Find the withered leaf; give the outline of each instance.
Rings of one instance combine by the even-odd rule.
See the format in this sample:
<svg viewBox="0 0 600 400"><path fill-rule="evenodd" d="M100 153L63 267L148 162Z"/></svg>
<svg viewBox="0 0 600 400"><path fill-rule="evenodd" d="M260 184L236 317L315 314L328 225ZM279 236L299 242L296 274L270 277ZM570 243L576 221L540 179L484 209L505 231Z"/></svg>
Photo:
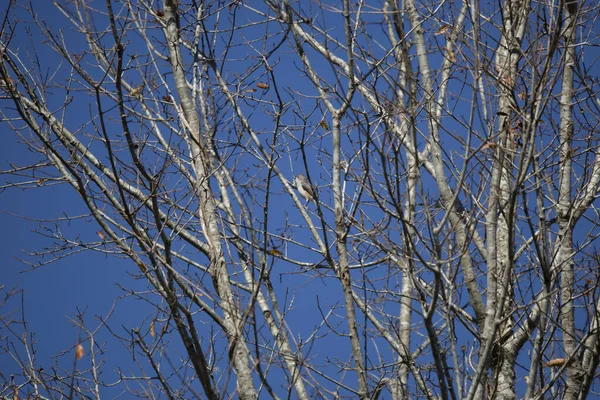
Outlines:
<svg viewBox="0 0 600 400"><path fill-rule="evenodd" d="M84 356L84 349L82 345L83 344L77 344L75 352L76 355L76 359L79 360Z"/></svg>
<svg viewBox="0 0 600 400"><path fill-rule="evenodd" d="M544 364L548 367L559 367L565 364L566 360L563 358L558 358L550 360Z"/></svg>
<svg viewBox="0 0 600 400"><path fill-rule="evenodd" d="M450 62L455 63L456 63L457 59L456 55L455 54L452 50L449 49L447 52L447 57Z"/></svg>
<svg viewBox="0 0 600 400"><path fill-rule="evenodd" d="M256 85L258 88L266 90L269 89L270 86L266 83L260 82L259 81Z"/></svg>
<svg viewBox="0 0 600 400"><path fill-rule="evenodd" d="M144 87L144 86L143 82L142 84L135 88L131 90L130 94L131 96L135 96L139 95L142 91Z"/></svg>
<svg viewBox="0 0 600 400"><path fill-rule="evenodd" d="M0 78L0 88L5 88L8 86L12 86L14 83L14 81L10 78L8 77L4 79L2 78Z"/></svg>
<svg viewBox="0 0 600 400"><path fill-rule="evenodd" d="M155 336L155 320L152 320L150 326L150 334L153 339Z"/></svg>
<svg viewBox="0 0 600 400"><path fill-rule="evenodd" d="M106 236L104 232L102 231L98 231L96 232L98 236L99 236L101 240L105 241L106 240Z"/></svg>
<svg viewBox="0 0 600 400"><path fill-rule="evenodd" d="M141 262L139 262L135 264L140 268L140 269L143 273L147 272L147 268L145 264Z"/></svg>
<svg viewBox="0 0 600 400"><path fill-rule="evenodd" d="M590 280L592 279L585 281L584 290L584 294L588 295L590 298L593 294L594 290L594 280Z"/></svg>
<svg viewBox="0 0 600 400"><path fill-rule="evenodd" d="M319 124L323 129L328 130L329 130L329 128L326 122L324 121L326 120L322 120Z"/></svg>
<svg viewBox="0 0 600 400"><path fill-rule="evenodd" d="M443 24L438 30L436 33L436 35L443 35L445 33L449 31L450 27L449 25Z"/></svg>
<svg viewBox="0 0 600 400"><path fill-rule="evenodd" d="M496 143L492 141L488 141L482 146L481 150L490 149L495 150L497 147L497 143Z"/></svg>
<svg viewBox="0 0 600 400"><path fill-rule="evenodd" d="M273 248L274 249L269 249L268 248L267 253L274 256L280 256L284 254L282 252L278 250Z"/></svg>

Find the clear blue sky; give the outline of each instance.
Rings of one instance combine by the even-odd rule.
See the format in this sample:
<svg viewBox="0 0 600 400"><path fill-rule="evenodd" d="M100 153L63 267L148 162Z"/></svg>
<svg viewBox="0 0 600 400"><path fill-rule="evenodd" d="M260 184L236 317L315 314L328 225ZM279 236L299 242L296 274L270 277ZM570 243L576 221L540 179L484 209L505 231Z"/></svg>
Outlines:
<svg viewBox="0 0 600 400"><path fill-rule="evenodd" d="M33 232L49 233L35 221L40 218L51 224L53 219L87 213L81 201L70 187L63 185L27 189L7 189L0 193L0 264L2 268L1 283L5 285L5 292L15 287L21 289L24 297L24 310L30 332L35 333L38 365L48 370L55 361L53 357L77 344L80 333L70 320L80 311L84 311L87 328L94 329L99 325L98 317L105 316L114 308L115 312L108 322L117 334L126 336L130 329L138 327L146 329L154 311L146 302L124 297L120 284L129 288L146 289L144 281L134 279L130 274L136 271L132 262L91 251L81 252L35 270L17 259L20 258L35 263L49 258L28 257L27 252L41 251L53 241ZM325 306L341 302L341 291L338 282L315 280L304 286L308 278L300 275L285 275L279 284L280 273L293 271L293 267L277 261L272 279L283 297L288 286L300 293L293 305L288 321L291 331L304 339L321 319L316 307L317 297ZM98 339L108 351L100 357L106 361L104 380L109 381L115 379L114 370L118 367L126 371L130 368L138 372L126 349L106 330L101 330ZM11 163L25 166L33 157L26 147L17 143L18 138L2 123L2 145L0 149L0 170L7 170ZM88 218L60 225L66 237L84 242L97 240L97 224ZM313 350L313 355L348 358L348 343L334 344L340 338L332 336L331 340L322 340ZM292 223L302 223L296 210L289 204L277 203L282 197L275 197L271 224L282 224L286 217ZM275 76L283 82L293 80L298 71L292 62L299 62L292 57L280 57ZM51 24L61 24L57 10L47 2L40 2L38 12ZM0 353L0 371L5 374L17 371L14 362ZM310 163L313 181L321 183L323 169L316 163ZM271 127L272 119L257 114L252 122L258 126ZM71 105L82 119L89 113L84 103ZM13 297L9 306L0 311L20 310L20 297ZM15 39L21 48L29 48L29 38L21 35ZM321 191L324 201L331 202L328 186ZM322 76L327 79L332 73L328 66L322 66ZM302 171L300 158L295 157L294 172ZM291 168L283 162L279 166L292 178ZM316 127L322 115L316 112L312 122ZM296 238L311 243L308 235L301 233ZM55 57L45 50L40 50L40 57ZM392 361L390 352L384 349L382 355ZM41 49L40 38L34 36L32 40ZM452 107L460 111L458 98ZM0 184L6 184L8 177L2 176ZM450 131L455 128L451 123L444 127ZM84 366L90 359L86 357L80 361ZM69 363L60 365L66 369L70 368ZM437 194L435 188L431 188L432 196ZM273 187L274 192L280 191L280 187ZM116 298L119 304L113 308ZM392 301L390 307L398 307ZM235 73L235 69L226 72Z"/></svg>

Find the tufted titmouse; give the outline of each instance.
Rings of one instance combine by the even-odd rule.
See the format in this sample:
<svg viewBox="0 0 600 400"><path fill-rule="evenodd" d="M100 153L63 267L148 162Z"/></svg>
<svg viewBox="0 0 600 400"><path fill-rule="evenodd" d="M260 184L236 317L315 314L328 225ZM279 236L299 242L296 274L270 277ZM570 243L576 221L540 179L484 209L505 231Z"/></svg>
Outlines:
<svg viewBox="0 0 600 400"><path fill-rule="evenodd" d="M307 203L310 201L315 201L314 191L307 178L302 174L298 174L295 178L294 182L297 189L300 194L306 199Z"/></svg>

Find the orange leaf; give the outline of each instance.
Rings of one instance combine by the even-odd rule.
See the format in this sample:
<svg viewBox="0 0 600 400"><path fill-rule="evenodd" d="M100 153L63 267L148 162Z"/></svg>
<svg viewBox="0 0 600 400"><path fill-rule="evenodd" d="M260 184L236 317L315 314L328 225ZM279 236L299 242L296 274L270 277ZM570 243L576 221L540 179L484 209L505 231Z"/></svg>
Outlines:
<svg viewBox="0 0 600 400"><path fill-rule="evenodd" d="M153 319L150 325L150 334L153 339L155 336L155 322Z"/></svg>
<svg viewBox="0 0 600 400"><path fill-rule="evenodd" d="M436 35L441 35L447 32L450 28L450 26L445 24L443 24L438 30L436 33Z"/></svg>
<svg viewBox="0 0 600 400"><path fill-rule="evenodd" d="M14 83L13 80L9 77L8 77L4 79L0 78L0 87L4 87L15 84Z"/></svg>
<svg viewBox="0 0 600 400"><path fill-rule="evenodd" d="M135 88L130 91L130 95L132 96L136 96L140 94L142 91L144 87L144 86L143 82L142 84Z"/></svg>
<svg viewBox="0 0 600 400"><path fill-rule="evenodd" d="M276 249L270 249L266 251L271 255L276 256L280 256L284 254L280 251Z"/></svg>
<svg viewBox="0 0 600 400"><path fill-rule="evenodd" d="M136 263L142 272L147 272L147 268L145 264L141 262L137 263Z"/></svg>
<svg viewBox="0 0 600 400"><path fill-rule="evenodd" d="M84 349L82 345L81 344L77 344L75 352L76 354L76 359L79 360L84 356Z"/></svg>
<svg viewBox="0 0 600 400"><path fill-rule="evenodd" d="M101 240L105 241L106 240L106 236L104 232L102 231L98 231L96 232L98 236L99 236Z"/></svg>
<svg viewBox="0 0 600 400"><path fill-rule="evenodd" d="M46 180L45 178L40 178L37 182L37 186L41 186Z"/></svg>
<svg viewBox="0 0 600 400"><path fill-rule="evenodd" d="M497 144L496 143L492 141L488 141L482 146L481 150L490 149L495 150L497 148Z"/></svg>
<svg viewBox="0 0 600 400"><path fill-rule="evenodd" d="M555 358L557 359L550 360L544 364L548 367L558 367L564 365L566 361L564 358Z"/></svg>
<svg viewBox="0 0 600 400"><path fill-rule="evenodd" d="M266 83L260 82L259 81L256 85L258 88L266 90L269 89L270 86Z"/></svg>
<svg viewBox="0 0 600 400"><path fill-rule="evenodd" d="M329 128L327 124L323 119L319 124L323 129L328 130L329 130Z"/></svg>
<svg viewBox="0 0 600 400"><path fill-rule="evenodd" d="M455 54L452 50L448 49L447 53L447 57L450 62L455 63L456 63L457 59L457 58Z"/></svg>

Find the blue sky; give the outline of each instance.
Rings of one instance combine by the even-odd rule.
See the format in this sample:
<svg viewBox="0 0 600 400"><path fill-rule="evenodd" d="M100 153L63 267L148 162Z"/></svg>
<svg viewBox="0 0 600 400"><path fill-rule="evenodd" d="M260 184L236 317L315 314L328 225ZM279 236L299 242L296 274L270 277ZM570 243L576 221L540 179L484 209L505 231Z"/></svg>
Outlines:
<svg viewBox="0 0 600 400"><path fill-rule="evenodd" d="M117 335L127 337L133 327L147 332L152 318L159 313L143 299L124 297L126 293L119 286L143 290L147 288L145 282L135 278L135 265L130 261L93 251L82 252L33 270L17 258L35 263L49 258L29 257L26 252L41 251L52 244L52 240L34 232L48 233L34 220L43 219L52 227L52 220L68 215L82 215L87 212L71 187L64 185L35 186L36 175L30 189L10 188L0 193L0 224L2 228L0 262L3 268L2 283L6 285L5 291L17 287L23 291L24 310L30 332L35 333L38 364L48 370L55 361L53 357L75 345L81 334L69 319L79 312L84 312L87 328L96 328L99 324L98 317L105 316L114 308L114 313L108 323ZM297 340L306 338L320 321L317 304L327 311L333 305L343 305L338 281L316 279L298 272L296 267L277 259L271 277L282 300L286 298L290 307L288 323ZM312 246L314 242L303 226L298 211L283 191L280 183L275 182L271 188L270 226L275 230L282 230L285 224L298 225L293 231L295 239ZM128 351L107 329L101 329L97 339L108 351L100 356L106 360L105 379L116 379L115 369L138 371L136 364L129 356ZM282 55L273 60L276 80L284 87L288 81L297 85L283 97L288 101L298 94L316 96L314 87L301 83L298 58ZM7 170L11 163L22 165L34 159L34 155L17 142L17 138L3 123L3 144L0 148L0 169ZM332 204L331 191L327 185L328 159L310 148L308 167L323 202ZM303 111L317 110L308 119L307 132L315 134L310 141L325 153L329 147L328 136L317 127L323 116L329 122L330 117L316 101L303 100ZM96 223L86 216L60 226L65 237L84 242L98 240ZM317 343L308 356L347 359L349 346L338 344L335 336ZM95 111L92 98L82 96L69 112L69 127L76 127L88 121ZM16 36L17 47L28 50L33 42L39 50L30 56L50 60L47 72L51 74L55 56L41 44L41 38L34 33L32 37ZM224 75L234 77L246 68L246 60L235 57L246 53L240 37L236 37L238 46L231 51ZM289 146L290 158L277 164L291 180L294 173L305 172L298 146ZM250 120L255 130L268 136L273 124L272 117L258 111ZM61 25L56 9L44 2L37 11L50 24ZM455 139L445 134L444 150L460 164L460 150ZM291 256L320 262L320 257L297 246L290 246ZM350 129L343 148L349 154L359 146L357 130ZM461 114L461 98L457 96L447 108L457 113L456 119L464 121L468 113ZM335 75L328 65L316 63L316 67L323 78L331 83ZM446 118L443 133L455 133L462 128L454 119ZM16 371L14 362L0 354L0 371ZM434 197L438 194L430 178L424 176L426 194ZM257 191L256 219L261 219L262 191ZM383 269L369 271L371 279L383 277L388 271ZM133 71L125 76L131 82L139 82L139 71ZM20 298L13 297L9 309L20 310ZM298 116L287 114L285 122L291 126L294 121L302 122ZM258 92L255 96L264 100L272 100L272 91L268 93ZM267 74L260 70L254 76L257 82L267 80ZM341 22L332 16L325 21L331 29ZM251 157L246 157L240 165L252 170ZM336 321L341 332L347 330L341 315ZM172 343L174 360L180 353L178 344ZM66 357L60 367L69 370L71 359ZM385 306L390 311L399 306L395 300ZM391 352L383 351L382 358L392 362ZM348 182L348 192L353 193L354 183ZM226 353L226 346L221 342L219 351ZM426 131L426 125L421 118L419 127ZM479 126L484 134L486 128L483 120ZM232 111L228 109L223 118L232 116ZM90 361L86 356L81 362L83 366ZM309 57L319 59L310 50ZM382 217L376 210L371 216ZM458 340L472 340L465 335ZM68 39L78 43L72 34ZM432 57L435 64L441 57ZM415 340L412 348L421 343ZM375 354L370 342L371 355ZM330 223L334 219L327 213ZM314 204L308 207L314 212Z"/></svg>
<svg viewBox="0 0 600 400"><path fill-rule="evenodd" d="M69 214L76 214L83 211L80 200L73 196L71 188L64 186L31 188L30 190L8 189L0 193L0 226L4 227L1 234L2 250L0 254L0 264L2 268L2 284L6 286L1 296L14 287L22 291L24 310L29 332L35 335L38 365L48 370L55 361L54 357L78 343L80 330L69 320L83 310L89 328L98 326L97 316L106 316L113 307L115 299L123 295L123 291L117 287L118 282L133 284L127 273L130 263L124 260L89 251L74 255L35 269L20 261L20 259L36 264L50 258L29 257L28 252L37 252L51 245L51 241L34 232L48 233L34 220L38 218L47 221ZM5 131L0 152L2 169L6 169L9 162L20 163L31 157L24 147L15 143L15 136ZM122 299L110 321L117 326L140 323L142 314L132 311L146 308L141 303ZM92 239L96 229L95 224L89 220L76 222L64 233L83 238ZM14 310L13 318L20 319L21 295L16 295L10 301L11 306L3 309L3 313ZM0 371L14 373L18 371L7 356L0 356ZM116 366L127 360L110 357L109 362ZM103 340L110 340L110 335L102 334Z"/></svg>
<svg viewBox="0 0 600 400"><path fill-rule="evenodd" d="M21 260L37 265L49 260L51 256L38 257L29 255L52 247L52 240L46 236L51 232L35 220L45 221L51 229L56 226L52 221L68 215L77 216L86 213L82 202L67 185L42 185L38 187L35 183L44 174L25 180L3 175L2 183L26 180L32 181L28 189L16 188L7 188L0 193L0 224L3 228L0 233L1 242L0 261L2 268L1 284L5 286L2 296L15 287L20 293L12 297L2 313L14 312L11 318L21 320L21 294L23 301L23 308L28 330L35 340L37 365L49 371L58 359L61 363L60 367L70 371L72 357L56 358L62 352L74 347L80 339L81 332L71 320L78 314L83 314L88 329L94 329L100 325L98 317L105 317L114 309L110 321L115 327L140 325L150 311L142 302L128 299L118 299L118 306L114 307L115 301L124 294L117 284L137 287L136 282L128 275L129 261L90 251L79 253L34 269ZM38 159L19 140L6 124L2 124L2 145L0 149L0 170L7 170L13 165L25 165ZM37 56L40 60L51 59L45 72L51 75L57 61L56 54L44 46L38 32L34 28L29 38L22 29L14 39L13 45L32 59ZM60 227L65 237L78 238L84 241L98 240L96 223L88 218L74 220ZM61 16L50 2L34 3L39 17L51 25L62 25ZM107 361L106 378L118 366L125 368L132 367L129 357L104 357ZM18 369L12 359L4 354L0 356L0 371L5 374L17 373ZM119 344L104 330L99 338L99 345L106 341L115 354L125 353L118 349ZM80 103L79 114L83 119L88 112L84 103ZM80 366L89 363L89 357L83 357ZM25 17L21 29L32 21ZM2 107L12 107L4 99ZM37 51L32 53L33 43Z"/></svg>

